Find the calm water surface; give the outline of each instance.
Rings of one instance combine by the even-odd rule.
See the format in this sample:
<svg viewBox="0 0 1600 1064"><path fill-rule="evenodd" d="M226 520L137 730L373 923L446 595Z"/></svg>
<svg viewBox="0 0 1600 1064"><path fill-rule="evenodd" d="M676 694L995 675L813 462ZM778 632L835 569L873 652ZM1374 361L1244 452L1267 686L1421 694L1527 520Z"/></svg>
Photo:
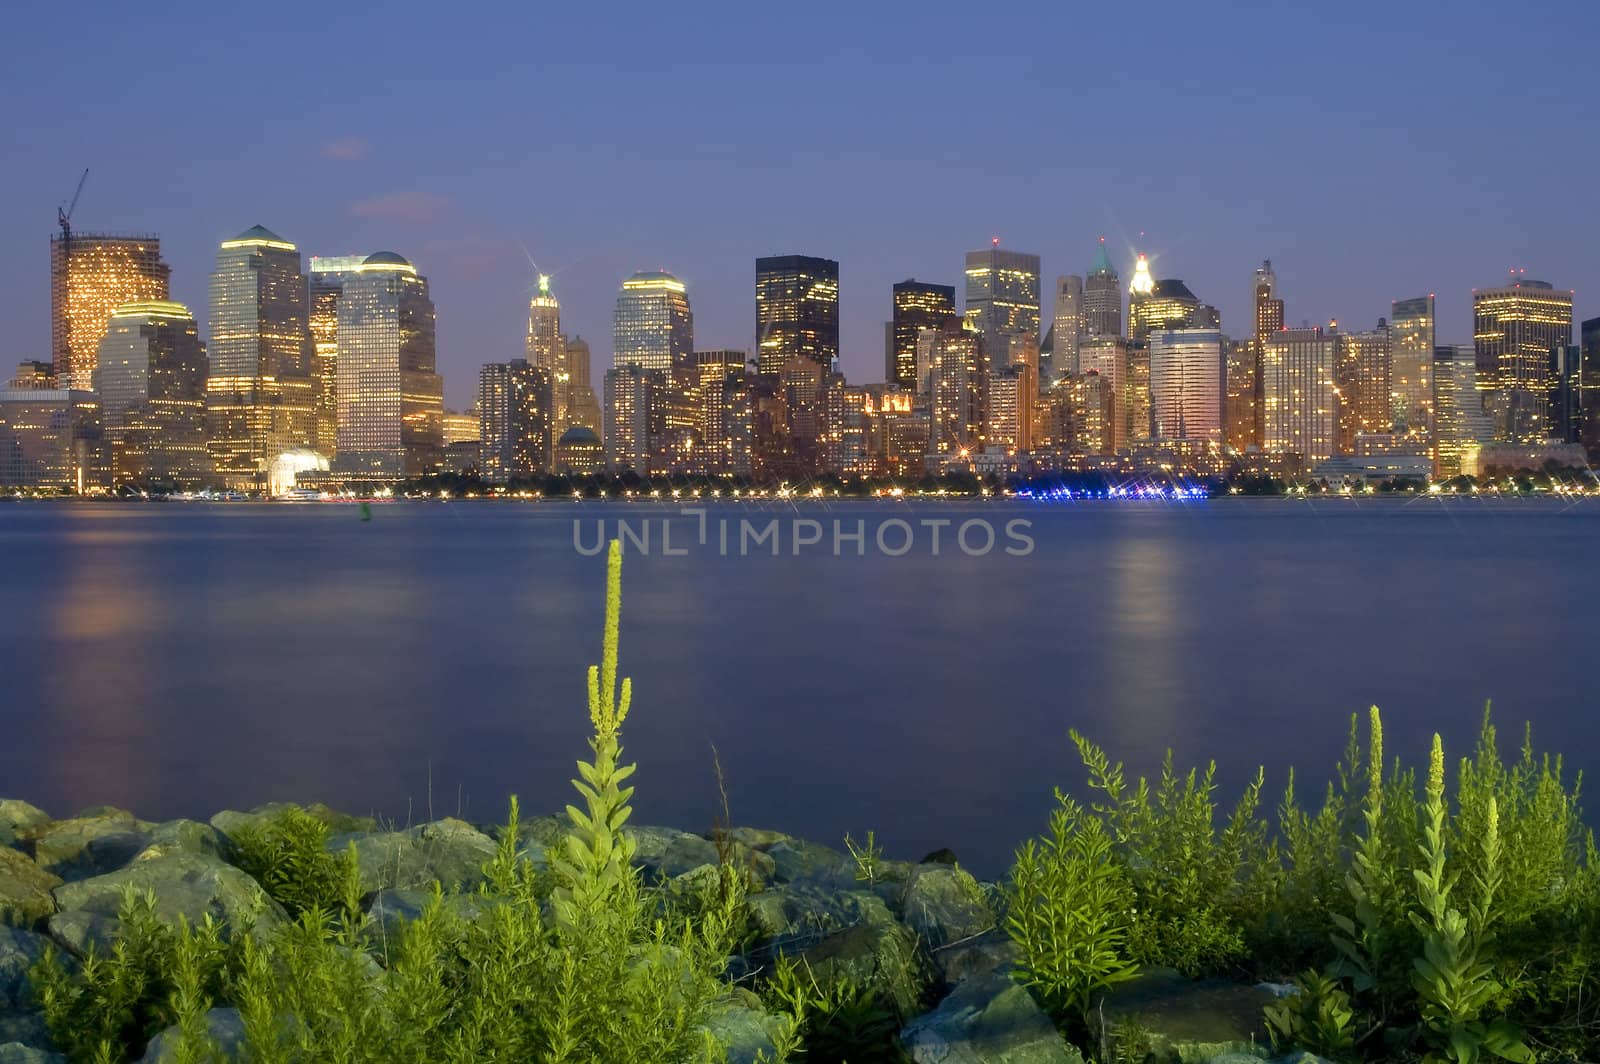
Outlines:
<svg viewBox="0 0 1600 1064"><path fill-rule="evenodd" d="M718 807L710 747L719 749L736 820L832 841L873 828L892 856L912 858L944 845L984 873L998 873L1018 838L1044 824L1053 785L1080 782L1066 730L1083 729L1138 771L1152 771L1169 745L1181 760L1217 758L1229 794L1261 762L1276 790L1289 763L1322 780L1340 749L1350 713L1376 701L1386 709L1390 748L1424 757L1431 729L1463 752L1490 697L1513 740L1527 718L1542 746L1567 752L1569 768L1599 769L1594 604L1600 601L1600 503L1420 499L1375 502L1239 500L1193 504L945 505L854 503L806 506L799 515L876 524L890 518L1028 518L1037 547L1030 557L931 555L925 539L906 557L752 556L631 556L626 567L622 662L636 689L624 747L639 763L636 819L705 830ZM23 796L61 815L92 802L124 805L153 820L289 798L412 819L449 813L494 821L514 791L529 810L555 810L568 800L573 761L585 751L584 666L598 657L604 560L574 553L572 524L671 516L667 505L436 503L378 505L369 524L345 505L0 504L0 796ZM693 519L677 518L674 544L693 540ZM797 514L724 508L727 517Z"/></svg>

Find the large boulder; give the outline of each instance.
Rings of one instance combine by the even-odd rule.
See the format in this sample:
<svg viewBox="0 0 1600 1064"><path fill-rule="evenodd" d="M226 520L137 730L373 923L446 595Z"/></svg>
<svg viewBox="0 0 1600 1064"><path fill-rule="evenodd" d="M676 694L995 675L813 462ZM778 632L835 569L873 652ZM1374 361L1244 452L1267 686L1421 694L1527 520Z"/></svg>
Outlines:
<svg viewBox="0 0 1600 1064"><path fill-rule="evenodd" d="M1026 989L1001 973L992 973L968 979L951 992L934 1010L913 1020L902 1030L902 1042L916 1064L1084 1064L1080 1053L1068 1044Z"/></svg>
<svg viewBox="0 0 1600 1064"><path fill-rule="evenodd" d="M58 1054L16 1042L0 1044L0 1064L66 1064L66 1058Z"/></svg>
<svg viewBox="0 0 1600 1064"><path fill-rule="evenodd" d="M139 861L119 871L56 887L53 897L61 911L51 922L51 934L78 954L87 941L101 941L115 926L116 917L128 891L153 893L155 917L173 926L180 915L193 925L209 914L235 931L251 928L265 931L285 920L283 909L247 873L204 855L181 853ZM80 927L88 929L83 941L73 942L72 930Z"/></svg>
<svg viewBox="0 0 1600 1064"><path fill-rule="evenodd" d="M150 842L149 827L125 810L109 807L87 810L78 816L41 825L30 831L30 848L38 865L69 882L113 872L127 865Z"/></svg>
<svg viewBox="0 0 1600 1064"><path fill-rule="evenodd" d="M745 990L732 990L726 997L713 1005L704 1027L727 1052L727 1064L756 1064L759 1060L771 1060L776 1055L776 1043L783 1033L783 1020L765 1011L756 996Z"/></svg>
<svg viewBox="0 0 1600 1064"><path fill-rule="evenodd" d="M31 926L43 920L55 911L55 905L50 892L62 883L62 879L43 869L25 854L5 846L0 846L0 924Z"/></svg>
<svg viewBox="0 0 1600 1064"><path fill-rule="evenodd" d="M1270 1043L1263 1025L1263 1007L1273 1000L1270 990L1218 980L1191 980L1168 968L1150 968L1106 994L1094 1012L1095 1035L1109 1037L1120 1028L1137 1029L1148 1045L1152 1061L1162 1064L1204 1064L1226 1053L1256 1054L1257 1048Z"/></svg>
<svg viewBox="0 0 1600 1064"><path fill-rule="evenodd" d="M679 876L703 865L717 863L719 854L714 843L700 836L669 828L644 826L623 829L635 845L634 863L650 875L663 880Z"/></svg>
<svg viewBox="0 0 1600 1064"><path fill-rule="evenodd" d="M377 892L367 907L366 914L371 922L368 928L368 936L377 944L394 940L402 931L403 925L414 921L421 916L433 899L433 891L384 889ZM451 893L442 895L442 903L446 912L466 922L475 921L496 903L476 893Z"/></svg>
<svg viewBox="0 0 1600 1064"><path fill-rule="evenodd" d="M291 803L274 802L261 805L248 811L224 810L210 817L210 825L230 838L240 831L248 828L265 826L288 808L299 808L327 825L331 833L342 834L376 831L376 821L370 817L360 817L339 813L320 803L301 806Z"/></svg>
<svg viewBox="0 0 1600 1064"><path fill-rule="evenodd" d="M774 860L772 879L779 884L808 884L847 890L857 889L856 863L847 855L820 845L795 839L783 838L766 848L765 853Z"/></svg>
<svg viewBox="0 0 1600 1064"><path fill-rule="evenodd" d="M967 871L941 864L915 866L908 879L902 903L903 921L915 931L930 951L938 951L953 943L974 938L996 927L995 916L978 882Z"/></svg>
<svg viewBox="0 0 1600 1064"><path fill-rule="evenodd" d="M474 890L484 879L483 868L496 855L496 841L470 825L452 817L400 831L346 833L329 839L328 850L341 854L353 843L358 858L362 891L369 894L381 889L402 890L430 889L436 881L447 890Z"/></svg>
<svg viewBox="0 0 1600 1064"><path fill-rule="evenodd" d="M233 846L225 835L212 825L185 819L179 819L156 824L149 830L147 844L132 860L141 861L181 854L189 854L207 857L221 861L230 861L233 856Z"/></svg>
<svg viewBox="0 0 1600 1064"><path fill-rule="evenodd" d="M42 810L26 802L15 799L0 799L0 845L9 845L18 838L29 835L32 831L45 824L50 820L49 815Z"/></svg>
<svg viewBox="0 0 1600 1064"><path fill-rule="evenodd" d="M34 1007L31 982L29 976L30 970L43 954L48 941L44 936L24 930L0 926L0 1014L30 1010Z"/></svg>
<svg viewBox="0 0 1600 1064"><path fill-rule="evenodd" d="M227 1061L242 1059L245 1040L245 1029L239 1010L231 1008L213 1008L206 1013L207 1034L216 1051L216 1056L208 1059ZM140 1064L171 1064L178 1059L179 1029L175 1026L162 1031L150 1042Z"/></svg>
<svg viewBox="0 0 1600 1064"><path fill-rule="evenodd" d="M841 899L854 912L855 920L848 926L827 935L798 953L823 985L847 979L857 986L870 989L901 1016L914 1015L921 1006L928 983L928 974L913 934L895 919L878 895L857 891Z"/></svg>
<svg viewBox="0 0 1600 1064"><path fill-rule="evenodd" d="M959 939L932 952L933 959L946 984L953 985L973 976L992 973L1010 974L1020 965L1021 954L1016 944L1004 930L994 929L971 938Z"/></svg>

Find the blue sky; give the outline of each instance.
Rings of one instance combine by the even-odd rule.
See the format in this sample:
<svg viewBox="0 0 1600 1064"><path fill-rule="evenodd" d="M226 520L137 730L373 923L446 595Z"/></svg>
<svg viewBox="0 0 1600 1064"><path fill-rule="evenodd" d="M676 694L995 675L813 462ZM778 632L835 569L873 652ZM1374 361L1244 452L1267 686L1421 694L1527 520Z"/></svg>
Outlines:
<svg viewBox="0 0 1600 1064"><path fill-rule="evenodd" d="M6 362L48 357L48 236L83 167L92 170L74 221L82 229L157 231L173 271L173 293L202 317L216 242L260 222L317 255L395 249L430 278L438 311L439 363L452 407L469 401L479 364L519 353L534 262L554 274L566 328L592 340L597 374L610 363L610 315L618 281L637 268L668 268L689 283L699 347L752 346L754 257L796 251L840 260L843 367L853 380L879 379L891 284L908 277L956 284L964 252L991 239L1042 255L1045 277L1084 270L1102 233L1123 265L1140 249L1222 311L1225 332L1248 333L1247 281L1262 257L1274 260L1291 321L1369 326L1395 298L1437 292L1441 343L1470 339L1470 289L1497 283L1513 265L1577 293L1579 318L1600 315L1600 4L1555 0L1532 6L1480 3L1299 4L925 3L300 4L27 5L9 13L0 76L7 161L0 207L0 297Z"/></svg>

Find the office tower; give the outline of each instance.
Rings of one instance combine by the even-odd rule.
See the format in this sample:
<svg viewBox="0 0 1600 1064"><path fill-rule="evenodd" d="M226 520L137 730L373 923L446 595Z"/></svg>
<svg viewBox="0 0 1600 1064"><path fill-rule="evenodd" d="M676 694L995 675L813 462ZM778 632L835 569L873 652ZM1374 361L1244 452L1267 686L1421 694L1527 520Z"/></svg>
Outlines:
<svg viewBox="0 0 1600 1064"><path fill-rule="evenodd" d="M806 356L797 356L790 359L778 374L788 418L788 439L794 462L793 475L812 476L821 472L822 452L824 382L829 372L820 364Z"/></svg>
<svg viewBox="0 0 1600 1064"><path fill-rule="evenodd" d="M1338 398L1334 387L1338 340L1318 328L1282 329L1266 340L1261 369L1263 401L1263 449L1272 453L1300 455L1308 465L1327 459L1335 453Z"/></svg>
<svg viewBox="0 0 1600 1064"><path fill-rule="evenodd" d="M622 362L604 375L605 419L605 441L608 464L615 471L631 471L642 476L649 474L649 458L651 451L651 417L652 395L656 381L664 379L664 371L652 371L636 363Z"/></svg>
<svg viewBox="0 0 1600 1064"><path fill-rule="evenodd" d="M1173 329L1192 326L1204 327L1209 323L1191 321L1192 317L1202 304L1181 279L1154 279L1150 273L1146 257L1141 254L1137 261L1134 276L1130 282L1127 321L1129 340L1142 341L1153 331L1160 329Z"/></svg>
<svg viewBox="0 0 1600 1064"><path fill-rule="evenodd" d="M992 372L988 383L986 421L984 439L985 445L1003 447L1009 454L1025 454L1035 448L1036 408L1038 397L1037 372L1032 365L1025 362L1018 362Z"/></svg>
<svg viewBox="0 0 1600 1064"><path fill-rule="evenodd" d="M570 375L566 362L566 342L561 330L559 301L551 293L549 275L539 274L537 291L530 299L526 344L526 360L532 365L546 369L551 376L554 440L569 423L568 415Z"/></svg>
<svg viewBox="0 0 1600 1064"><path fill-rule="evenodd" d="M1199 439L1215 441L1220 439L1222 426L1222 336L1218 330L1207 328L1179 328L1153 331L1148 337L1155 437L1165 439Z"/></svg>
<svg viewBox="0 0 1600 1064"><path fill-rule="evenodd" d="M614 366L636 366L647 370L667 372L694 349L692 315L684 283L665 272L641 272L633 275L622 283L614 314Z"/></svg>
<svg viewBox="0 0 1600 1064"><path fill-rule="evenodd" d="M462 443L478 443L481 438L480 417L476 401L472 408L466 412L444 411L442 417L442 442L445 447Z"/></svg>
<svg viewBox="0 0 1600 1064"><path fill-rule="evenodd" d="M1051 355L1048 380L1044 381L1046 385L1067 374L1077 372L1077 351L1079 340L1085 331L1084 279L1076 275L1057 277L1051 330Z"/></svg>
<svg viewBox="0 0 1600 1064"><path fill-rule="evenodd" d="M1431 447L1433 414L1433 358L1435 347L1435 299L1431 292L1428 296L1392 301L1389 327L1390 349L1390 418L1394 432L1419 447Z"/></svg>
<svg viewBox="0 0 1600 1064"><path fill-rule="evenodd" d="M113 477L117 483L160 484L194 487L209 476L210 466L206 443L206 396L207 356L192 315L184 304L153 301L126 304L113 310L99 348L93 381L100 399L102 427L110 449Z"/></svg>
<svg viewBox="0 0 1600 1064"><path fill-rule="evenodd" d="M1124 403L1126 422L1123 439L1129 445L1151 439L1154 430L1153 416L1151 353L1148 340L1127 341Z"/></svg>
<svg viewBox="0 0 1600 1064"><path fill-rule="evenodd" d="M790 417L785 386L780 373L758 373L747 376L751 428L750 441L752 474L758 479L769 480L797 477L801 472L797 466L790 431Z"/></svg>
<svg viewBox="0 0 1600 1064"><path fill-rule="evenodd" d="M989 366L983 334L968 326L951 323L934 333L932 340L931 394L931 417L928 455L944 458L980 449L983 444L983 418L985 413Z"/></svg>
<svg viewBox="0 0 1600 1064"><path fill-rule="evenodd" d="M569 376L567 395L566 423L568 427L585 426L599 432L602 424L600 403L591 382L591 352L588 343L579 336L567 338L565 346L566 365Z"/></svg>
<svg viewBox="0 0 1600 1064"><path fill-rule="evenodd" d="M124 236L90 233L64 232L51 238L51 298L52 354L54 373L62 389L90 389L98 347L113 308L130 302L169 300L170 267L161 260L159 239L154 236Z"/></svg>
<svg viewBox="0 0 1600 1064"><path fill-rule="evenodd" d="M33 386L0 388L0 489L39 489L84 493L110 487L110 461L103 434L98 397L88 390Z"/></svg>
<svg viewBox="0 0 1600 1064"><path fill-rule="evenodd" d="M1252 281L1251 300L1254 311L1254 338L1259 345L1263 345L1272 334L1284 328L1284 302L1278 295L1276 277L1269 260L1264 260L1261 266L1255 270Z"/></svg>
<svg viewBox="0 0 1600 1064"><path fill-rule="evenodd" d="M215 474L229 488L261 488L271 461L287 450L313 447L316 442L316 385L308 317L308 290L298 247L259 225L220 245L209 286L211 336L207 390L207 433Z"/></svg>
<svg viewBox="0 0 1600 1064"><path fill-rule="evenodd" d="M870 473L867 442L866 393L862 388L849 386L841 373L828 374L822 385L822 423L820 449L820 465L823 472L843 476L862 476Z"/></svg>
<svg viewBox="0 0 1600 1064"><path fill-rule="evenodd" d="M1479 388L1475 348L1471 345L1441 345L1436 348L1433 357L1433 402L1435 433L1435 469L1440 479L1461 475L1469 451L1492 438L1492 426L1484 408L1484 392Z"/></svg>
<svg viewBox="0 0 1600 1064"><path fill-rule="evenodd" d="M738 433L738 413L730 407L746 394L740 385L745 374L746 355L745 351L724 349L694 352L692 386L689 393L695 404L695 430L706 454L705 471L711 473L733 473L735 442Z"/></svg>
<svg viewBox="0 0 1600 1064"><path fill-rule="evenodd" d="M1125 337L1113 334L1100 334L1081 340L1079 348L1080 377L1093 373L1099 379L1093 390L1095 403L1100 401L1102 391L1109 396L1111 421L1097 437L1106 449L1090 453L1111 453L1129 443L1130 409L1129 395L1131 344Z"/></svg>
<svg viewBox="0 0 1600 1064"><path fill-rule="evenodd" d="M1094 259L1084 280L1083 293L1083 316L1081 337L1106 336L1120 336L1122 332L1122 293L1119 276L1109 257L1103 236L1098 242Z"/></svg>
<svg viewBox="0 0 1600 1064"><path fill-rule="evenodd" d="M1224 439L1227 446L1242 452L1251 446L1259 446L1258 415L1258 360L1256 343L1253 338L1246 340L1226 339L1225 346L1224 386Z"/></svg>
<svg viewBox="0 0 1600 1064"><path fill-rule="evenodd" d="M336 453L338 408L337 399L338 302L345 280L357 270L366 256L350 255L346 256L310 256L308 274L308 326L313 354L313 376L315 383L314 450L331 459Z"/></svg>
<svg viewBox="0 0 1600 1064"><path fill-rule="evenodd" d="M1013 337L1031 335L1037 340L1040 334L1040 256L1002 249L997 238L991 247L967 253L965 260L965 324L983 336L986 355L998 362L1005 360Z"/></svg>
<svg viewBox="0 0 1600 1064"><path fill-rule="evenodd" d="M479 427L478 437L480 474L487 480L503 483L511 479L549 472L552 466L555 422L553 392L554 374L548 366L533 365L528 359L515 359L508 362L485 364L480 371L477 399Z"/></svg>
<svg viewBox="0 0 1600 1064"><path fill-rule="evenodd" d="M828 372L834 368L839 354L839 271L837 261L801 255L784 255L756 259L755 278L757 359L761 373L781 373L794 357L806 357Z"/></svg>
<svg viewBox="0 0 1600 1064"><path fill-rule="evenodd" d="M1541 442L1547 433L1551 350L1572 343L1573 293L1557 290L1547 283L1518 276L1503 287L1473 291L1475 349L1479 387L1492 393L1489 398L1497 439L1518 443Z"/></svg>
<svg viewBox="0 0 1600 1064"><path fill-rule="evenodd" d="M1119 414L1115 387L1095 369L1087 368L1084 372L1070 379L1069 419L1071 424L1072 441L1071 449L1079 453L1093 455L1114 455L1118 445L1122 419Z"/></svg>
<svg viewBox="0 0 1600 1064"><path fill-rule="evenodd" d="M1583 378L1578 400L1582 419L1578 441L1589 451L1592 461L1600 459L1600 317L1583 320L1580 330L1579 360L1583 369Z"/></svg>
<svg viewBox="0 0 1600 1064"><path fill-rule="evenodd" d="M337 304L337 468L346 473L385 479L416 476L437 468L442 454L442 382L436 372L435 313L427 282L406 259L389 251L370 254L345 282Z"/></svg>
<svg viewBox="0 0 1600 1064"><path fill-rule="evenodd" d="M44 361L30 360L19 363L15 374L4 386L10 389L54 389L56 385L52 363Z"/></svg>
<svg viewBox="0 0 1600 1064"><path fill-rule="evenodd" d="M1330 328L1329 333L1337 340L1335 382L1338 395L1338 454L1357 454L1357 437L1389 433L1393 424L1393 395L1396 390L1391 382L1393 328L1380 317L1377 327L1371 331L1344 333ZM1431 348L1425 363L1415 360L1412 365L1425 364L1429 391L1427 399L1416 403L1414 390L1408 385L1407 411L1417 411L1425 425L1431 417L1432 397ZM1421 453L1429 446L1426 431L1405 436L1406 445Z"/></svg>
<svg viewBox="0 0 1600 1064"><path fill-rule="evenodd" d="M909 279L893 286L893 302L892 319L889 326L889 350L887 354L885 380L911 390L916 389L918 337L922 329L938 329L959 317L955 304L955 290L953 286L931 284Z"/></svg>

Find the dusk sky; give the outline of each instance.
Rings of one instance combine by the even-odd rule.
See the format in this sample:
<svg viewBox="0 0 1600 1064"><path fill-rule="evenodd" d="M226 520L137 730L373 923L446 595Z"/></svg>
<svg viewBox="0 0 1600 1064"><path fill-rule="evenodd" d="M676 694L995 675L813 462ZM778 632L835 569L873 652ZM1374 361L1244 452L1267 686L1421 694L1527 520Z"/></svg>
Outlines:
<svg viewBox="0 0 1600 1064"><path fill-rule="evenodd" d="M216 243L260 222L314 255L396 250L430 279L438 316L438 361L452 409L470 402L479 363L520 356L534 266L554 274L566 331L591 340L596 378L610 363L611 313L619 280L639 268L667 268L688 283L698 348L753 347L753 259L797 252L840 260L843 368L852 381L880 380L891 284L908 277L958 285L964 252L999 236L1005 246L1042 255L1047 319L1053 277L1085 270L1102 233L1126 279L1136 248L1221 310L1224 332L1249 333L1248 278L1263 257L1272 258L1291 321L1370 327L1393 299L1437 292L1440 342L1470 341L1470 289L1499 283L1512 265L1577 293L1577 317L1600 316L1600 2L1360 4L1050 3L302 4L19 5L8 11L0 127L7 150L0 224L0 314L9 325L0 359L49 358L48 237L84 166L92 170L73 221L79 230L154 231L173 270L173 293L203 320Z"/></svg>

